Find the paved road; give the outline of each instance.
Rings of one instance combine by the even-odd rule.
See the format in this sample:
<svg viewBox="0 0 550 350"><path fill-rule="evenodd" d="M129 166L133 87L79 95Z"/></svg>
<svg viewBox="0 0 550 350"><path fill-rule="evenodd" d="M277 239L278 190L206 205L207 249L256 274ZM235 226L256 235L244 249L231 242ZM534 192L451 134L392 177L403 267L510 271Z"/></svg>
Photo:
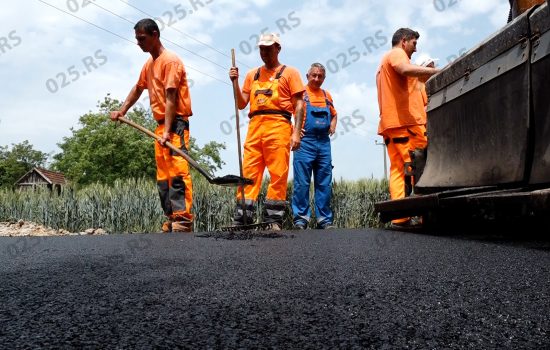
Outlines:
<svg viewBox="0 0 550 350"><path fill-rule="evenodd" d="M314 349L327 348L425 349L429 348L514 349L522 348L537 349L550 348L550 243L499 237L438 236L375 230L335 230L286 233L284 237L231 240L198 237L184 234L158 234L0 239L0 347L5 349L26 348L246 348Z"/></svg>

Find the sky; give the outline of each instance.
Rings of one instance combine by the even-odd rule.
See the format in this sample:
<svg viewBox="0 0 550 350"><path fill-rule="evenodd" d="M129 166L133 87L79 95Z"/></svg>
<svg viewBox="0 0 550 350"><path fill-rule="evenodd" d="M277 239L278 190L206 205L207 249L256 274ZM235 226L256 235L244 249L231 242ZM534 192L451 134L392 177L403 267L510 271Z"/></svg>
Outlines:
<svg viewBox="0 0 550 350"><path fill-rule="evenodd" d="M221 154L226 164L214 175L239 174L234 99L228 74L233 47L241 74L241 86L246 71L262 65L256 45L260 32L280 33L282 45L279 62L299 69L306 84L305 75L312 62L320 62L328 69L323 87L332 94L339 117L337 132L332 138L333 174L336 179L384 178L384 150L377 132L379 117L376 93L375 76L382 55L390 49L392 35L399 27L409 27L421 33L412 62L422 53L438 59L438 67L442 68L477 45L506 24L509 7L509 0L422 0L414 1L392 0L379 1L363 0L156 0L24 0L2 8L0 12L0 80L3 84L0 100L0 146L10 146L28 140L35 149L52 155L61 151L57 144L71 134L71 128L79 129L78 119L83 114L97 111L97 103L108 95L123 101L137 80L142 66L149 57L135 43L133 25L142 18L153 17L158 20L164 46L181 56L188 73L193 109L190 131L200 147L211 140L223 143L228 147ZM247 119L246 111L240 114L242 143L246 139ZM148 99L145 91L138 103L147 108Z"/></svg>

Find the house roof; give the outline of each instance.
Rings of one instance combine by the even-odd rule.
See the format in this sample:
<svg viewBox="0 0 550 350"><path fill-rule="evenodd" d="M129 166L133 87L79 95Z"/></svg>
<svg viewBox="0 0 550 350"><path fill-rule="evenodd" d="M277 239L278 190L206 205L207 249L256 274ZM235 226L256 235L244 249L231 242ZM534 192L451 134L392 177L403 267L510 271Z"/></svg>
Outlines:
<svg viewBox="0 0 550 350"><path fill-rule="evenodd" d="M63 174L59 172L52 171L39 167L35 167L28 172L19 179L15 184L21 184L22 181L27 178L27 176L33 172L38 173L44 180L50 184L54 185L58 184L61 185L65 185L67 182Z"/></svg>
<svg viewBox="0 0 550 350"><path fill-rule="evenodd" d="M59 184L64 185L66 184L66 180L63 174L59 172L56 172L41 168L35 168L37 172L38 172L52 184Z"/></svg>

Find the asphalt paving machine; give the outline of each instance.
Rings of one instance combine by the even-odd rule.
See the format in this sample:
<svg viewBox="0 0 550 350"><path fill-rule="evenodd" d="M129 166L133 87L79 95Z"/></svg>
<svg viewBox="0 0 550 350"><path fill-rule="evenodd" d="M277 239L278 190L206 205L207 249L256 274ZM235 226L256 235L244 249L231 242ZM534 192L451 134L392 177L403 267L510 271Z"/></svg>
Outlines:
<svg viewBox="0 0 550 350"><path fill-rule="evenodd" d="M511 2L512 8L508 24L445 68L426 83L429 98L428 109L428 149L424 152L416 152L410 170L417 180L414 186L414 194L403 199L378 202L375 206L383 222L402 217L421 216L428 222L444 222L475 218L498 220L514 218L536 218L544 220L550 213L550 14L548 1L519 0Z"/></svg>

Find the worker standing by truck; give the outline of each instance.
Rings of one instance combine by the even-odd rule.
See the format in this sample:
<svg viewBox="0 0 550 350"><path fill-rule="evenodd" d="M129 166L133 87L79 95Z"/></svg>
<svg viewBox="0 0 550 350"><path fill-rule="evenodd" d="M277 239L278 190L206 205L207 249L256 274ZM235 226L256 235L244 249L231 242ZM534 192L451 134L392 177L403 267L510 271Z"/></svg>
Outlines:
<svg viewBox="0 0 550 350"><path fill-rule="evenodd" d="M418 78L426 79L440 71L436 68L426 67L411 64L410 60L416 49L419 33L409 28L399 28L392 37L392 49L384 55L376 75L376 80L380 118L378 130L378 134L382 136L387 147L390 163L390 176L389 185L390 195L392 200L405 197L405 163L410 161L409 151L427 146L426 130L425 125L427 119L421 92L417 88ZM412 224L410 218L400 218L392 221L393 226L406 227Z"/></svg>

